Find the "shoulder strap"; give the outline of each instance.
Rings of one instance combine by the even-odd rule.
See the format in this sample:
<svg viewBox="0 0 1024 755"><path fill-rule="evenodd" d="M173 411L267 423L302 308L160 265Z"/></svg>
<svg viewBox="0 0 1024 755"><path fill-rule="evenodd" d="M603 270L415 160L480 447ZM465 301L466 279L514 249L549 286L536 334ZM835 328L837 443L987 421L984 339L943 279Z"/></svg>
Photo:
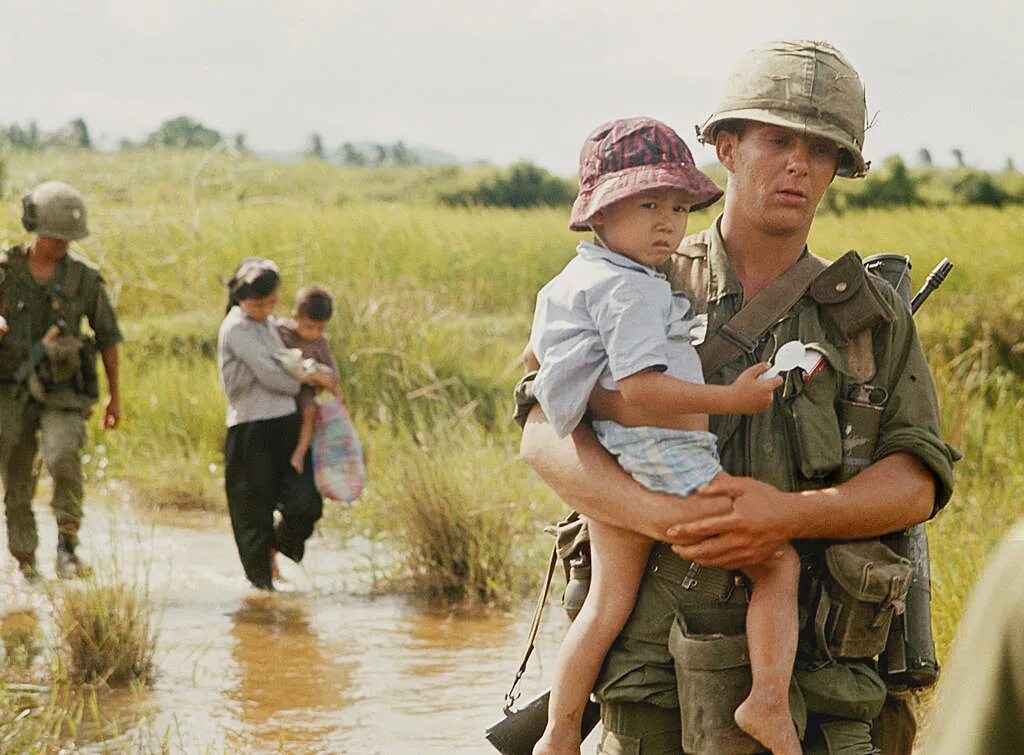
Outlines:
<svg viewBox="0 0 1024 755"><path fill-rule="evenodd" d="M829 265L827 261L811 253L799 260L752 299L710 339L698 347L705 376L709 376L744 353L751 353L761 337L807 290L811 284Z"/></svg>
<svg viewBox="0 0 1024 755"><path fill-rule="evenodd" d="M527 645L511 686L505 697L505 712L509 714L518 697L515 692L524 674L529 659L533 652L542 614L547 598L558 557L558 544L556 539L551 552L545 576L543 580L538 602L535 609L528 637ZM579 514L573 510L567 522L579 518Z"/></svg>
<svg viewBox="0 0 1024 755"><path fill-rule="evenodd" d="M69 298L73 298L77 296L83 279L83 272L88 266L79 259L68 252L64 278L62 282L62 287L65 295Z"/></svg>

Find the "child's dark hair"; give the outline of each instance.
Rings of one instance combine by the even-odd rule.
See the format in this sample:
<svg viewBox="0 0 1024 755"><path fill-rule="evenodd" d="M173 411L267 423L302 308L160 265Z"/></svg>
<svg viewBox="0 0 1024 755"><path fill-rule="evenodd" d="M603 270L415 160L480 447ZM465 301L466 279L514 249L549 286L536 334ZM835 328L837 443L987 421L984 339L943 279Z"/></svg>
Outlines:
<svg viewBox="0 0 1024 755"><path fill-rule="evenodd" d="M228 311L244 299L263 298L269 295L279 286L281 281L277 265L272 260L256 257L247 257L239 265L226 284L229 291L227 306Z"/></svg>
<svg viewBox="0 0 1024 755"><path fill-rule="evenodd" d="M296 314L317 322L327 322L333 314L333 303L331 295L323 287L316 285L311 285L300 290L297 295L295 307Z"/></svg>

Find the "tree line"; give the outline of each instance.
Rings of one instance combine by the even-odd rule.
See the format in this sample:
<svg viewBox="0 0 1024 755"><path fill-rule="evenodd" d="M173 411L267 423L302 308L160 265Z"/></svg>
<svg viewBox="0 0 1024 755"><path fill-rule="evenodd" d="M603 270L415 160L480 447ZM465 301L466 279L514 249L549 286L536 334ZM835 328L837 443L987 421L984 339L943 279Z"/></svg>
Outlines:
<svg viewBox="0 0 1024 755"><path fill-rule="evenodd" d="M249 151L245 133L224 134L188 116L183 115L166 120L156 129L140 141L121 139L117 145L122 149L157 147L192 149L209 149L223 145L240 152ZM361 144L346 142L329 154L321 134L313 132L302 154L313 159L326 160L332 158L343 165L363 167L400 166L416 165L421 162L418 156L400 140L390 144L371 143ZM55 148L94 149L94 143L84 118L77 118L55 131L45 133L34 120L23 124L0 125L0 149L28 151L42 151Z"/></svg>
<svg viewBox="0 0 1024 755"><path fill-rule="evenodd" d="M824 198L822 210L837 213L852 209L909 206L979 205L996 207L1024 204L1024 176L1009 157L1002 171L990 172L968 166L960 148L951 149L954 167L936 167L929 149L919 149L915 167L909 167L899 155L888 158L862 181L836 181ZM576 192L576 182L556 176L529 162L520 162L504 170L494 169L471 186L461 186L438 192L438 199L444 204L512 207L561 206L571 204ZM120 149L147 148L208 149L223 146L238 152L249 152L245 133L224 134L186 115L166 120L141 141L120 140ZM329 161L345 166L363 168L416 166L422 159L401 140L390 144L345 142L333 150L327 147L320 132L311 133L303 153L309 159ZM94 142L84 118L76 118L53 132L44 132L36 123L0 125L0 150L39 151L50 149L94 149ZM719 182L725 182L725 172L716 166L708 170Z"/></svg>

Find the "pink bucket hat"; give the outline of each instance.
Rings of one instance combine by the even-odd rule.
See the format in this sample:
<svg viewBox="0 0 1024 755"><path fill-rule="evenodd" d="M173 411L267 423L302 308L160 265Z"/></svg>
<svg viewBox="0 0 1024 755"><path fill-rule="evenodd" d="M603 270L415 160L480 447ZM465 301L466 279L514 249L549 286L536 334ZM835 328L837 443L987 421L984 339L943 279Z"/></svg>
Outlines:
<svg viewBox="0 0 1024 755"><path fill-rule="evenodd" d="M581 150L579 169L580 188L572 210L569 227L574 231L588 231L590 218L617 201L649 190L666 188L683 190L691 199L691 210L699 210L711 205L722 196L722 190L707 176L696 167L690 151L684 141L672 128L655 119L638 117L612 121L601 125L588 136Z"/></svg>

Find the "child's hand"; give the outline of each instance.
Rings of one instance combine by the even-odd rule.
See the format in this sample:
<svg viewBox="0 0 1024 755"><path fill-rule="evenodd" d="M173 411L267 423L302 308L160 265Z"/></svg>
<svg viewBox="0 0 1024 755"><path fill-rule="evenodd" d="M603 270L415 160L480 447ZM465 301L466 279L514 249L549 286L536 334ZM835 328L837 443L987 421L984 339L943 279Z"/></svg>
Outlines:
<svg viewBox="0 0 1024 755"><path fill-rule="evenodd" d="M335 383L334 377L332 373L318 370L302 378L301 382L318 387L323 389L332 390Z"/></svg>
<svg viewBox="0 0 1024 755"><path fill-rule="evenodd" d="M732 393L732 412L740 414L756 414L766 409L772 402L774 390L783 384L783 379L780 375L767 379L762 380L758 377L770 368L770 364L762 362L754 365L741 373L731 385Z"/></svg>
<svg viewBox="0 0 1024 755"><path fill-rule="evenodd" d="M304 467L304 455L296 451L291 457L290 464L295 471L299 474L302 474Z"/></svg>

